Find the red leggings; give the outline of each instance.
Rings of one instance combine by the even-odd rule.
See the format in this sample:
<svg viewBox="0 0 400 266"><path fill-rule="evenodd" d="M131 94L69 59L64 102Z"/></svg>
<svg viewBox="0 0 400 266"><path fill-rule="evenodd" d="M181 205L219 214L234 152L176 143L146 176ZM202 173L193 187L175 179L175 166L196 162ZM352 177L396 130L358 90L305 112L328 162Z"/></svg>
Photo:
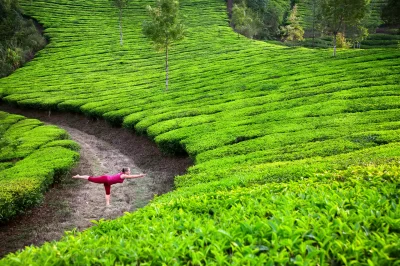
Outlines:
<svg viewBox="0 0 400 266"><path fill-rule="evenodd" d="M103 183L105 188L106 194L106 195L110 195L111 190L111 186L112 184L108 182L108 176L104 175L105 176L99 176L95 177L91 176L87 179L91 182L98 183Z"/></svg>

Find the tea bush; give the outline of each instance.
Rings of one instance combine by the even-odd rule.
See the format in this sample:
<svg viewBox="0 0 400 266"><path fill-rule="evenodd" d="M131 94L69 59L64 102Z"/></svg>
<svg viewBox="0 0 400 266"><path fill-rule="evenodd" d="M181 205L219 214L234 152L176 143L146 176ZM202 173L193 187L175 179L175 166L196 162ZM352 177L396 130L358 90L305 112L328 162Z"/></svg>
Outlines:
<svg viewBox="0 0 400 266"><path fill-rule="evenodd" d="M1 99L10 104L49 110L55 109L82 113L95 118L104 118L114 125L124 127L149 136L165 152L173 154L187 153L196 162L184 175L175 177L176 191L155 198L147 207L113 221L97 221L97 226L80 233L75 231L68 233L63 240L27 249L2 260L0 264L113 264L267 264L339 265L343 264L386 265L398 263L399 245L398 221L399 217L398 183L400 112L400 49L342 50L334 59L326 49L289 48L268 42L253 41L237 36L228 25L225 2L217 0L180 0L181 12L189 35L170 52L170 90L164 91L164 56L154 51L141 32L141 24L146 18L145 6L153 1L131 1L124 13L124 46L120 47L117 10L105 1L39 1L24 3L25 12L43 22L52 41L35 59L12 75L0 81ZM37 147L33 140L26 148ZM60 146L71 147L64 141Z"/></svg>
<svg viewBox="0 0 400 266"><path fill-rule="evenodd" d="M161 264L172 265L185 264L189 261L193 264L228 264L241 265L310 264L314 265L349 264L381 265L396 264L399 249L399 217L397 192L399 184L399 162L380 165L373 164L351 167L345 170L319 173L305 180L285 183L273 183L244 187L236 187L230 190L212 190L207 192L187 194L184 189L179 189L156 200L144 208L113 221L98 221L96 227L81 233L73 231L67 234L61 242L47 243L40 248L30 246L16 257L9 256L3 262L11 265L28 264L97 264Z"/></svg>
<svg viewBox="0 0 400 266"><path fill-rule="evenodd" d="M75 142L65 139L69 137L65 131L54 126L47 126L35 119L27 119L22 116L9 114L4 112L0 112L0 118L1 124L4 130L1 137L5 141L0 150L0 223L5 222L12 217L28 208L37 204L41 201L43 194L55 178L59 177L67 173L79 159L78 151L79 147Z"/></svg>

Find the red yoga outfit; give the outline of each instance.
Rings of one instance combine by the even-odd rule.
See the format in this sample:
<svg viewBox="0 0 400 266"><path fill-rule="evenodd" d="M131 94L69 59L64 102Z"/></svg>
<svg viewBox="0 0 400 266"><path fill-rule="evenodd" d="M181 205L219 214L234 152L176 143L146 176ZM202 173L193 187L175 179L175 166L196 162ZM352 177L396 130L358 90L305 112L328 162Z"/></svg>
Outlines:
<svg viewBox="0 0 400 266"><path fill-rule="evenodd" d="M124 179L120 178L123 173L122 172L114 175L93 176L91 176L87 179L90 181L96 183L103 183L105 188L106 194L106 195L110 195L111 185L118 183L123 183Z"/></svg>

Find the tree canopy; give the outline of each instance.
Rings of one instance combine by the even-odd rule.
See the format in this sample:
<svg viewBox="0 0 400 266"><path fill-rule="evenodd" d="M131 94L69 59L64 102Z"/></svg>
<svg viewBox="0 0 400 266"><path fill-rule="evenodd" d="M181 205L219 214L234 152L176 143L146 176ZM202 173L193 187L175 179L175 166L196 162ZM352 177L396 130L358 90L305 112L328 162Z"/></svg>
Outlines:
<svg viewBox="0 0 400 266"><path fill-rule="evenodd" d="M21 11L17 0L0 0L0 77L6 76L32 58L35 52L40 49L45 45L46 41L39 33L31 20L26 19L21 15Z"/></svg>
<svg viewBox="0 0 400 266"><path fill-rule="evenodd" d="M143 22L143 31L144 35L150 39L158 50L165 50L166 78L166 90L168 90L168 50L171 45L176 42L183 39L185 35L184 25L179 18L179 2L176 0L156 0L156 7L146 6L151 20Z"/></svg>
<svg viewBox="0 0 400 266"><path fill-rule="evenodd" d="M143 25L143 32L153 43L157 49L164 49L170 46L175 42L184 39L184 27L178 15L179 11L179 2L176 0L156 0L156 7L147 6L148 13L151 19L150 21L145 21Z"/></svg>
<svg viewBox="0 0 400 266"><path fill-rule="evenodd" d="M387 4L383 7L382 12L382 18L385 23L392 25L396 25L400 27L400 1L398 0L388 0Z"/></svg>
<svg viewBox="0 0 400 266"><path fill-rule="evenodd" d="M304 32L303 28L300 25L299 20L297 16L297 5L294 5L291 12L290 13L288 21L289 21L289 24L284 27L282 27L283 35L283 40L286 41L301 41L305 38L303 38Z"/></svg>
<svg viewBox="0 0 400 266"><path fill-rule="evenodd" d="M238 5L236 3L233 7L232 12L232 22L237 32L242 34L249 38L253 39L254 36L261 30L262 26L262 22L254 11L250 8L246 6L244 2Z"/></svg>
<svg viewBox="0 0 400 266"><path fill-rule="evenodd" d="M359 24L366 14L368 9L369 0L320 0L320 14L322 19L321 21L327 32L332 34L334 37L333 43L334 47L334 51L333 55L336 56L336 38L339 32L342 32L345 26L355 26Z"/></svg>

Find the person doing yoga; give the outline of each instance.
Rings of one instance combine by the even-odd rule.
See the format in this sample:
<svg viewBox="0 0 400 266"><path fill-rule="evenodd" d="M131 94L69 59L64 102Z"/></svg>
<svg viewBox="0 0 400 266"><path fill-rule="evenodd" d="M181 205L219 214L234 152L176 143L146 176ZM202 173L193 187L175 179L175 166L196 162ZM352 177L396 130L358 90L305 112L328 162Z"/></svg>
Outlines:
<svg viewBox="0 0 400 266"><path fill-rule="evenodd" d="M146 176L146 174L131 175L130 170L130 168L122 168L122 171L118 173L113 175L94 176L84 175L80 175L78 174L72 177L75 178L85 179L91 182L98 183L103 183L105 188L106 196L106 205L109 206L110 204L110 199L111 185L118 183L123 183L123 181L127 178L138 178Z"/></svg>

